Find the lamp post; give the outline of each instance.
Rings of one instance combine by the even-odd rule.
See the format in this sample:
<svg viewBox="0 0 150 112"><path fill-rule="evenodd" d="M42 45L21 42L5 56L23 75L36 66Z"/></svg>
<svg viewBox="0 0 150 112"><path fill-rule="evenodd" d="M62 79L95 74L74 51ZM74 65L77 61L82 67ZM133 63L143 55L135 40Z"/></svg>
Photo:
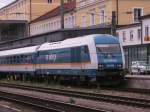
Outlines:
<svg viewBox="0 0 150 112"><path fill-rule="evenodd" d="M116 8L117 12L116 17L117 15L116 19L116 23L118 26L119 18L119 0L116 0Z"/></svg>
<svg viewBox="0 0 150 112"><path fill-rule="evenodd" d="M61 18L61 29L64 29L64 0L61 0L60 12Z"/></svg>
<svg viewBox="0 0 150 112"><path fill-rule="evenodd" d="M29 17L30 15L29 20L31 23L32 19L32 3L31 5L32 1L30 0L30 9L29 7L30 11L30 13ZM28 24L29 26L29 35L27 36L30 36L31 32L30 33L31 28L30 27L30 23Z"/></svg>

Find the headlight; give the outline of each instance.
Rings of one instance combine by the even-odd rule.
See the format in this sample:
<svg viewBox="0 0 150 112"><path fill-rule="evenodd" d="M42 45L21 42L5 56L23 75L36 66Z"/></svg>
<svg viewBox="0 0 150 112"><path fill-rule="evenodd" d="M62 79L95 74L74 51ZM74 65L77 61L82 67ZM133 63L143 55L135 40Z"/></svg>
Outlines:
<svg viewBox="0 0 150 112"><path fill-rule="evenodd" d="M99 67L100 68L104 68L104 65L103 64L99 64L98 68Z"/></svg>
<svg viewBox="0 0 150 112"><path fill-rule="evenodd" d="M122 64L117 64L118 69L119 68L122 68Z"/></svg>

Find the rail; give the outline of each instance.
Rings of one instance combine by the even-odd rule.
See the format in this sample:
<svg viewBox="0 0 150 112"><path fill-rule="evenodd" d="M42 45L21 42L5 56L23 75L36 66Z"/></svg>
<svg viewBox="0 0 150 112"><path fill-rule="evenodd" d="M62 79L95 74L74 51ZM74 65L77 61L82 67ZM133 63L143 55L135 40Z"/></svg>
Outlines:
<svg viewBox="0 0 150 112"><path fill-rule="evenodd" d="M46 111L47 112L111 112L111 111L100 109L91 108L77 105L67 103L63 102L59 102L57 101L44 99L37 97L30 96L24 95L13 93L9 93L4 91L0 91L0 98L2 99L9 100L20 103L24 104L29 105L35 106L41 108L41 109Z"/></svg>
<svg viewBox="0 0 150 112"><path fill-rule="evenodd" d="M82 98L86 99L99 101L110 102L112 103L125 105L130 106L134 106L144 108L150 108L150 100L146 99L138 98L134 98L126 97L118 96L106 95L98 93L84 92L77 91L67 90L58 89L48 88L34 87L30 86L18 85L14 84L0 83L0 86L14 88L23 89L41 92L52 94L62 95L72 97Z"/></svg>

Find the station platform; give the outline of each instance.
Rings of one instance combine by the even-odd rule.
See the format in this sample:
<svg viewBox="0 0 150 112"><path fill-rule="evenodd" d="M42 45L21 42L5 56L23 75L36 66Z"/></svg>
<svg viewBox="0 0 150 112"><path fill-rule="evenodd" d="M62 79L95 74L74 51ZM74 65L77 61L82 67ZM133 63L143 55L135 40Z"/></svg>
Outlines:
<svg viewBox="0 0 150 112"><path fill-rule="evenodd" d="M126 85L127 87L132 88L146 89L150 89L150 75L126 75L125 79L126 79L127 84Z"/></svg>

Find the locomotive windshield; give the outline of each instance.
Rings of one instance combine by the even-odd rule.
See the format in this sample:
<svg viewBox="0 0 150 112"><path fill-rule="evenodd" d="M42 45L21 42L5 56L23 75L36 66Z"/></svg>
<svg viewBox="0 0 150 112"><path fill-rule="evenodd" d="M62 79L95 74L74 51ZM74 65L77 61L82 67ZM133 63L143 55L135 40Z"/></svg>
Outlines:
<svg viewBox="0 0 150 112"><path fill-rule="evenodd" d="M96 45L97 53L120 53L121 52L120 45L118 44L98 44Z"/></svg>

